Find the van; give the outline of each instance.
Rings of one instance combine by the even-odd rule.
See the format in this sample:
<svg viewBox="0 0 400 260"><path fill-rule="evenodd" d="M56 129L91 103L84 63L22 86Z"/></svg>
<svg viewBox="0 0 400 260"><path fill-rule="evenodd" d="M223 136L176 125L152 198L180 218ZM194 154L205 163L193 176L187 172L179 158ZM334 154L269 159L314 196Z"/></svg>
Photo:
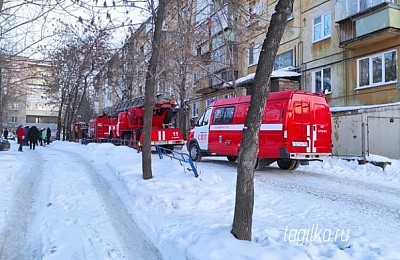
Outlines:
<svg viewBox="0 0 400 260"><path fill-rule="evenodd" d="M263 116L259 134L259 149L256 168L268 165L276 161L280 169L291 170L295 169L301 164L305 165L312 160L321 160L331 157L332 142L331 137L331 114L325 95L306 91L282 91L280 92L271 92L267 99L265 111ZM215 155L226 156L229 161L235 161L239 153L242 132L250 102L251 96L243 96L234 98L216 100L205 110L189 133L187 144L189 154L193 161L200 161L203 156Z"/></svg>

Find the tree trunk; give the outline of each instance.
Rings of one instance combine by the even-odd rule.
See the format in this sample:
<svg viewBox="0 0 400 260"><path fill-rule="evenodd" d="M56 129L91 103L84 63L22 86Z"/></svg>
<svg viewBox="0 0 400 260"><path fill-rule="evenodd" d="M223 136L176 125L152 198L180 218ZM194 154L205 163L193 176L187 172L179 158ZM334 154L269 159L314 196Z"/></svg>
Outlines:
<svg viewBox="0 0 400 260"><path fill-rule="evenodd" d="M143 132L142 160L143 179L152 179L151 156L151 142L152 120L154 104L154 91L156 84L156 77L159 54L161 44L162 24L164 19L164 15L166 4L166 0L160 0L155 18L155 24L152 45L152 52L146 77L145 88L145 100ZM154 3L152 0L152 10L156 10L155 9ZM154 11L153 12L153 18L154 16Z"/></svg>
<svg viewBox="0 0 400 260"><path fill-rule="evenodd" d="M3 119L5 108L3 93L2 75L2 61L0 56L0 131L4 131L3 130ZM1 10L1 5L0 7L0 12ZM1 132L0 133L1 136Z"/></svg>
<svg viewBox="0 0 400 260"><path fill-rule="evenodd" d="M57 128L56 139L59 140L60 140L62 128L61 129L62 123L62 114L64 105L65 93L63 89L62 92L62 96L60 101L59 112L58 110L57 124Z"/></svg>
<svg viewBox="0 0 400 260"><path fill-rule="evenodd" d="M279 0L275 8L275 12L272 16L266 37L263 43L259 61L256 72L255 79L255 84L251 96L250 106L247 114L240 147L238 163L235 210L233 224L231 233L237 238L241 240L251 240L252 230L252 220L254 201L254 170L258 153L259 135L259 131L261 124L261 120L264 113L266 101L270 91L270 77L273 70L274 63L279 44L285 29L287 18L292 11L294 0Z"/></svg>

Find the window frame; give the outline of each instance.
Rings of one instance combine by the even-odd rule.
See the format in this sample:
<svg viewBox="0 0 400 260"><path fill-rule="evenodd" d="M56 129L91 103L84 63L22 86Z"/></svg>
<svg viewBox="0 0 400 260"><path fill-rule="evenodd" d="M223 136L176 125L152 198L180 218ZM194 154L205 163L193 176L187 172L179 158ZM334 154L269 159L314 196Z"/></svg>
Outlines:
<svg viewBox="0 0 400 260"><path fill-rule="evenodd" d="M192 112L191 110L192 116L191 114L192 118L200 116L199 115L199 102L194 102L192 105Z"/></svg>
<svg viewBox="0 0 400 260"><path fill-rule="evenodd" d="M248 67L250 67L258 64L259 59L260 55L260 51L261 45L259 44L252 44L248 49ZM252 59L252 62L250 62L250 59Z"/></svg>
<svg viewBox="0 0 400 260"><path fill-rule="evenodd" d="M212 125L228 124L232 124L235 112L235 106L230 106L228 107L219 107L214 110L213 115Z"/></svg>
<svg viewBox="0 0 400 260"><path fill-rule="evenodd" d="M328 13L325 13L313 18L312 38L312 40L313 44L314 43L325 40L326 39L331 38L332 30L332 16L331 12L326 12ZM320 25L321 27L321 31L320 38L316 39L315 38L315 29L317 25ZM326 34L325 36L325 24L326 16L329 15L329 34ZM315 24L315 20L318 18L321 18L321 22L317 24Z"/></svg>
<svg viewBox="0 0 400 260"><path fill-rule="evenodd" d="M312 81L313 91L317 93L330 94L332 94L332 68L330 67L325 67L318 70L313 71L312 74ZM324 85L324 80L323 82L324 76L324 71L329 69L330 73L330 91L325 92ZM318 92L317 88L316 83L317 76L315 75L319 72L321 75L321 91L323 92Z"/></svg>
<svg viewBox="0 0 400 260"><path fill-rule="evenodd" d="M274 63L274 70L277 70L286 68L294 66L295 61L294 58L294 53L293 49L277 54ZM291 64L286 64L287 58L290 57ZM283 56L283 63L282 60L280 60ZM283 64L283 66L277 66L280 65ZM280 61L279 63L277 62Z"/></svg>
<svg viewBox="0 0 400 260"><path fill-rule="evenodd" d="M379 53L372 55L359 58L356 62L357 85L356 88L357 90L380 86L397 83L397 71L398 53L396 49L395 49L388 51ZM396 68L396 70L395 68L396 74L394 79L389 81L386 81L386 75L387 77L385 62L385 55L389 53L393 53L394 52L395 53L395 57L396 59L393 63ZM361 81L362 81L360 77L362 76L360 72L360 62L367 60L368 60L368 85L366 85L360 86ZM376 58L380 58L381 62L381 81L377 82L374 82L374 59Z"/></svg>

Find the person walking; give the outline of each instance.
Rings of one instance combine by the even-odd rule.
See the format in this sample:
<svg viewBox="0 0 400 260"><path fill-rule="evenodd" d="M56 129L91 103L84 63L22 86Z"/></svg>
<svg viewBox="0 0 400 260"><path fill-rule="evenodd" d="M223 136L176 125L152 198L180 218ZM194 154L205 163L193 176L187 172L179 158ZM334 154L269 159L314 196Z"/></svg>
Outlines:
<svg viewBox="0 0 400 260"><path fill-rule="evenodd" d="M43 140L42 136L44 129L45 128L42 128L39 133L39 140L40 146L43 146Z"/></svg>
<svg viewBox="0 0 400 260"><path fill-rule="evenodd" d="M44 128L42 132L43 146L45 147L46 146L46 142L47 132Z"/></svg>
<svg viewBox="0 0 400 260"><path fill-rule="evenodd" d="M21 126L23 125L19 125L16 132L18 139L19 143L19 147L18 151L23 152L22 148L24 145L25 137L26 137L24 128Z"/></svg>
<svg viewBox="0 0 400 260"><path fill-rule="evenodd" d="M47 130L47 134L46 132L47 138L47 144L50 144L51 130L48 126Z"/></svg>
<svg viewBox="0 0 400 260"><path fill-rule="evenodd" d="M27 135L29 131L29 126L25 126L24 128L25 132L25 136L24 145L28 146L29 145L27 141Z"/></svg>
<svg viewBox="0 0 400 260"><path fill-rule="evenodd" d="M28 138L30 149L31 149L35 150L36 144L39 138L39 131L36 126L31 126L28 132Z"/></svg>
<svg viewBox="0 0 400 260"><path fill-rule="evenodd" d="M7 129L6 127L3 133L4 140L5 139L9 138L8 137L8 133L9 133Z"/></svg>

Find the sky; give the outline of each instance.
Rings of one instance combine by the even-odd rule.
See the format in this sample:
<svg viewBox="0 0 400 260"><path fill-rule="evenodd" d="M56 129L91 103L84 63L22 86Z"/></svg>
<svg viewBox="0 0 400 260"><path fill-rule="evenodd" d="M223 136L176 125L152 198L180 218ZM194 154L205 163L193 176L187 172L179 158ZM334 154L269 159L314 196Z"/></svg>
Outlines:
<svg viewBox="0 0 400 260"><path fill-rule="evenodd" d="M385 170L371 164L360 165L356 162L334 158L320 162L311 162L309 166L301 166L295 171L280 170L275 163L255 173L255 198L252 241L241 241L236 239L230 234L235 202L236 164L223 157L206 157L196 164L200 176L196 179L188 167L168 158L160 159L156 153L152 155L153 180L143 180L141 170L141 154L134 149L108 144L83 144L56 141L45 147L39 146L34 151L25 146L23 153L17 152L18 145L11 140L11 150L0 152L0 243L1 255L6 258L33 259L208 259L400 259L400 200L400 161L374 156L370 158L392 162Z"/></svg>
<svg viewBox="0 0 400 260"><path fill-rule="evenodd" d="M17 45L13 48L14 52L17 50L23 50L23 55L35 58L42 58L42 54L38 53L37 46L45 46L49 50L58 46L60 37L54 34L62 28L57 21L62 20L65 24L76 25L81 16L85 24L89 24L93 16L97 16L95 20L98 27L116 28L113 32L110 40L111 48L119 49L129 33L128 25L134 28L138 28L138 24L149 16L149 13L138 7L143 6L144 3L137 2L135 7L128 5L124 5L122 0L115 0L116 5L114 7L111 0L105 0L109 4L105 8L103 4L105 1L98 1L97 5L94 0L86 0L76 1L78 4L68 0L60 1L60 5L54 6L55 1L44 0L39 3L51 3L51 5L47 4L43 8L43 5L37 5L38 1L33 4L29 4L21 5L22 0L12 1L6 0L2 14L2 18L11 17L7 14L10 14L17 19L13 23L18 25L13 30L2 36L8 42L13 42ZM0 18L1 25L8 28L5 24L2 23ZM108 13L111 19L106 18Z"/></svg>

